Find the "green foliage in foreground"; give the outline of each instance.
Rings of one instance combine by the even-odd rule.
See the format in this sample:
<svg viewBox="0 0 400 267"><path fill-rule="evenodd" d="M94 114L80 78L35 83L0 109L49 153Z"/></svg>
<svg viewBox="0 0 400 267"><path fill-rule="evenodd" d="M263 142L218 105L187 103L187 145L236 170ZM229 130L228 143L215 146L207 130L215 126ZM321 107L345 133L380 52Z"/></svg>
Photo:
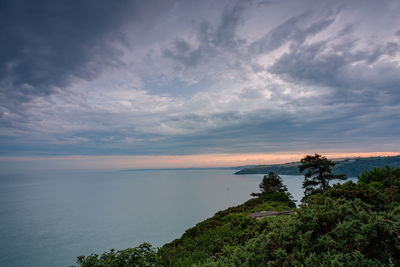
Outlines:
<svg viewBox="0 0 400 267"><path fill-rule="evenodd" d="M363 179L358 183L348 182L342 185L337 184L323 193L310 196L305 205L298 209L296 214L284 217L267 218L266 231L242 245L234 247L227 246L219 259L209 259L205 266L361 266L398 266L400 262L400 169L387 168L362 173L367 179ZM383 171L386 175L380 175Z"/></svg>
<svg viewBox="0 0 400 267"><path fill-rule="evenodd" d="M158 251L166 266L190 266L196 263L201 263L210 258L217 258L223 255L224 246L236 246L243 245L249 240L260 234L265 228L265 222L257 221L246 216L251 212L255 212L265 210L289 210L295 206L286 194L281 192L276 192L264 197L252 199L243 204L217 213L212 217L187 230L181 238L165 245Z"/></svg>
<svg viewBox="0 0 400 267"><path fill-rule="evenodd" d="M387 165L383 168L374 168L370 171L363 171L358 177L359 182L366 184L370 183L374 183L373 185L379 185L375 183L386 183L385 186L390 186L391 180L396 179L396 177L400 177L400 168L392 168Z"/></svg>
<svg viewBox="0 0 400 267"><path fill-rule="evenodd" d="M144 243L135 248L129 248L124 250L116 251L112 248L109 252L105 252L101 255L96 254L92 254L86 257L84 256L77 256L77 262L79 266L86 267L117 267L140 266L162 266L162 261L157 252L149 243Z"/></svg>
<svg viewBox="0 0 400 267"><path fill-rule="evenodd" d="M265 198L252 199L242 205L225 210L187 230L181 238L165 245L156 252L150 248L139 253L142 257L138 257L128 263L116 258L128 259L130 252L137 256L138 250L129 249L116 253L106 253L101 256L81 258L80 266L400 266L400 169L386 168L363 173L358 183L348 182L342 185L335 185L323 193L312 195L307 199L307 203L303 205L292 214L255 220L246 216L250 212L272 209L279 210L290 209L294 205L284 193L276 192Z"/></svg>
<svg viewBox="0 0 400 267"><path fill-rule="evenodd" d="M397 260L400 252L400 242L398 235L400 228L398 213L400 209L389 213L373 211L372 207L358 199L351 201L342 198L334 199L319 195L311 197L309 205L298 210L297 214L286 217L269 218L264 232L242 246L225 248L223 257L208 262L207 266L299 266L303 265L310 266L373 266L386 265Z"/></svg>

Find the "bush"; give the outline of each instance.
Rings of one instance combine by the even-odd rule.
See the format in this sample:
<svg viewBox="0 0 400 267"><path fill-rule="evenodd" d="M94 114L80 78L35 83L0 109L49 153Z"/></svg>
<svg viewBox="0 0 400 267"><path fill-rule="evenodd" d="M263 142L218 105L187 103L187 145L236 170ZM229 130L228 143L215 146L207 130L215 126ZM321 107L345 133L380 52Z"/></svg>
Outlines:
<svg viewBox="0 0 400 267"><path fill-rule="evenodd" d="M389 166L387 166L383 168L374 168L370 171L363 171L358 177L358 181L361 183L368 184L374 182L378 182L382 183L386 180L392 178L400 178L400 168L392 168Z"/></svg>
<svg viewBox="0 0 400 267"><path fill-rule="evenodd" d="M369 266L386 265L399 260L400 250L400 241L397 235L400 230L399 222L392 214L380 213L372 210L371 206L359 200L349 201L345 199L333 199L321 195L310 197L308 205L299 210L297 214L285 217L269 218L268 229L244 245L225 249L224 256L217 260L210 260L205 266L324 266Z"/></svg>
<svg viewBox="0 0 400 267"><path fill-rule="evenodd" d="M109 252L105 252L100 256L97 254L92 254L86 257L82 256L77 257L77 263L82 267L118 267L139 266L148 267L161 265L161 259L158 255L156 250L148 243L144 243L134 248L130 248L123 250L116 251L112 248Z"/></svg>
<svg viewBox="0 0 400 267"><path fill-rule="evenodd" d="M265 201L278 202L283 203L287 206L291 208L295 208L296 206L296 205L291 199L287 193L281 192L274 192L266 196L260 197L263 199L265 199Z"/></svg>
<svg viewBox="0 0 400 267"><path fill-rule="evenodd" d="M348 200L352 200L359 199L366 203L371 205L373 210L384 210L386 205L391 202L387 199L384 193L385 192L384 188L380 187L372 187L368 184L358 183L357 184L350 181L340 185L341 184L336 184L322 195L332 198L342 198Z"/></svg>

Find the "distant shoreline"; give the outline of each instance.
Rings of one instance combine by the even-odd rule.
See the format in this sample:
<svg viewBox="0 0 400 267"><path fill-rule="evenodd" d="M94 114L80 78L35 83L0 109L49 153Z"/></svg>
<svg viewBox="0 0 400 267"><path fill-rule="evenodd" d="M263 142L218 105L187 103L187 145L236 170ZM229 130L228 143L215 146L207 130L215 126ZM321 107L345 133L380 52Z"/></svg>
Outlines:
<svg viewBox="0 0 400 267"><path fill-rule="evenodd" d="M219 167L200 167L178 168L142 168L122 169L118 171L124 172L145 171L175 171L196 170L239 170L235 174L243 175L244 174L266 174L265 170L260 172L260 168L268 169L272 167L293 167L297 170L297 165L301 162L286 162L288 163L276 164L258 164L241 166ZM400 154L395 156L388 156L366 157L358 157L336 158L332 159L335 163L346 162L350 162L358 160L380 159L399 158L400 160ZM290 170L290 173L286 173L287 169L280 175L301 175L298 173L293 173L293 170ZM258 171L253 172L256 168Z"/></svg>
<svg viewBox="0 0 400 267"><path fill-rule="evenodd" d="M244 167L214 167L212 168L158 168L150 169L152 168L134 169L125 169L119 170L123 172L140 171L176 171L195 170L239 170L243 168Z"/></svg>
<svg viewBox="0 0 400 267"><path fill-rule="evenodd" d="M379 167L381 168L387 166L396 167L400 167L400 155L396 156L376 157L357 157L334 159L333 161L337 164L333 167L333 171L338 174L344 174L348 177L355 177L361 174L362 171L370 171L375 167ZM289 162L291 163L279 164L260 165L244 168L239 170L235 174L239 175L258 174L266 174L270 172L274 172L283 175L301 175L299 172L298 166L301 162Z"/></svg>

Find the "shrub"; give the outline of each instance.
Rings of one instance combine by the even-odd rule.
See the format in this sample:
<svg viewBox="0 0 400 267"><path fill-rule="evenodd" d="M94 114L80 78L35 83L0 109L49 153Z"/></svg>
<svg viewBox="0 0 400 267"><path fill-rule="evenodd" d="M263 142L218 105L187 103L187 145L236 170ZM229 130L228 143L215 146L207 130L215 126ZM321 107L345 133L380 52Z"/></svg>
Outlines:
<svg viewBox="0 0 400 267"><path fill-rule="evenodd" d="M77 263L82 267L118 267L139 266L148 267L157 266L161 266L161 259L158 255L156 250L148 243L144 243L134 248L130 248L123 250L116 251L112 248L109 252L105 252L100 256L97 254L92 254L86 257L82 256L77 257Z"/></svg>
<svg viewBox="0 0 400 267"><path fill-rule="evenodd" d="M324 266L367 266L388 265L399 260L400 250L400 241L397 235L400 230L399 221L391 214L377 212L372 210L371 206L358 199L351 201L344 199L334 199L319 195L310 197L308 205L299 210L297 214L285 217L269 218L268 229L242 246L238 246L234 248L226 248L224 256L217 260L210 260L205 266Z"/></svg>
<svg viewBox="0 0 400 267"><path fill-rule="evenodd" d="M374 182L379 182L383 183L386 180L395 177L400 178L400 168L392 168L389 166L387 166L383 168L374 168L370 171L363 171L358 177L358 181L361 183L368 184Z"/></svg>

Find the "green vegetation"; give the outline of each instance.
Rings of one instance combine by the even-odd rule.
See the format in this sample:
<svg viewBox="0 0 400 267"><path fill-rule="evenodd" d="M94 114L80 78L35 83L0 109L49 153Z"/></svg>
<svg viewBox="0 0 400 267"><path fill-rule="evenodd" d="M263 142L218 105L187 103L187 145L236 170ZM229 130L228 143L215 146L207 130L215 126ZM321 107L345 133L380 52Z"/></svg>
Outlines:
<svg viewBox="0 0 400 267"><path fill-rule="evenodd" d="M244 245L226 249L222 258L208 261L207 266L315 266L387 266L399 261L399 223L398 210L385 213L380 211L373 211L372 207L358 199L350 201L343 198L333 199L319 195L310 197L309 205L299 210L297 214L285 217L279 217L269 218L265 231Z"/></svg>
<svg viewBox="0 0 400 267"><path fill-rule="evenodd" d="M209 260L206 266L303 266L397 266L400 262L400 169L387 167L369 172L364 172L360 179L359 183L348 182L342 185L337 184L324 192L310 196L307 200L307 204L298 209L296 214L285 217L268 218L268 227L264 232L244 245L226 249L224 255L218 259ZM389 175L382 176L382 172ZM362 177L369 177L363 181Z"/></svg>
<svg viewBox="0 0 400 267"><path fill-rule="evenodd" d="M250 212L256 212L266 210L288 210L294 207L294 203L283 193L277 192L268 196L270 198L260 198L252 199L241 205L217 213L212 217L198 224L194 227L186 231L181 238L165 245L158 251L163 259L166 266L190 266L196 263L202 263L211 258L217 258L222 257L225 246L231 246L233 247L243 245L248 241L260 234L265 228L264 223L253 219L247 216Z"/></svg>
<svg viewBox="0 0 400 267"><path fill-rule="evenodd" d="M332 161L336 164L333 168L333 173L341 173L349 177L356 177L361 174L362 171L369 171L376 167L381 168L386 166L395 167L400 167L400 156L394 156L390 157L378 157L358 158L338 160ZM255 166L244 168L234 174L267 174L272 171L280 175L300 175L298 167L300 164L300 162L293 162L291 163L281 164L265 165Z"/></svg>
<svg viewBox="0 0 400 267"><path fill-rule="evenodd" d="M279 184L274 192L266 190L264 179L260 186L261 192L268 192L241 205L218 212L212 217L187 230L182 237L165 245L156 251L147 244L142 252L139 248L107 253L100 256L78 257L78 263L82 266L399 266L400 259L400 168L385 167L362 172L357 183L350 181L340 185L327 186L309 196L295 213L256 220L248 216L250 213L265 210L293 210L294 204L285 192L276 192L283 188ZM263 178L277 180L279 176L272 174Z"/></svg>
<svg viewBox="0 0 400 267"><path fill-rule="evenodd" d="M84 256L77 256L77 263L82 267L117 267L140 266L162 266L162 261L156 250L148 243L144 243L135 248L129 248L124 250L116 251L112 248L109 252L105 252L100 256L97 254L92 254L86 257Z"/></svg>
<svg viewBox="0 0 400 267"><path fill-rule="evenodd" d="M370 171L366 171L362 172L360 176L358 178L360 182L365 184L372 183L375 185L381 184L382 182L387 181L386 178L388 177L392 177L392 178L400 175L400 170L399 168L395 169L388 166L384 167L386 168L374 168ZM381 186L383 185L378 185Z"/></svg>

